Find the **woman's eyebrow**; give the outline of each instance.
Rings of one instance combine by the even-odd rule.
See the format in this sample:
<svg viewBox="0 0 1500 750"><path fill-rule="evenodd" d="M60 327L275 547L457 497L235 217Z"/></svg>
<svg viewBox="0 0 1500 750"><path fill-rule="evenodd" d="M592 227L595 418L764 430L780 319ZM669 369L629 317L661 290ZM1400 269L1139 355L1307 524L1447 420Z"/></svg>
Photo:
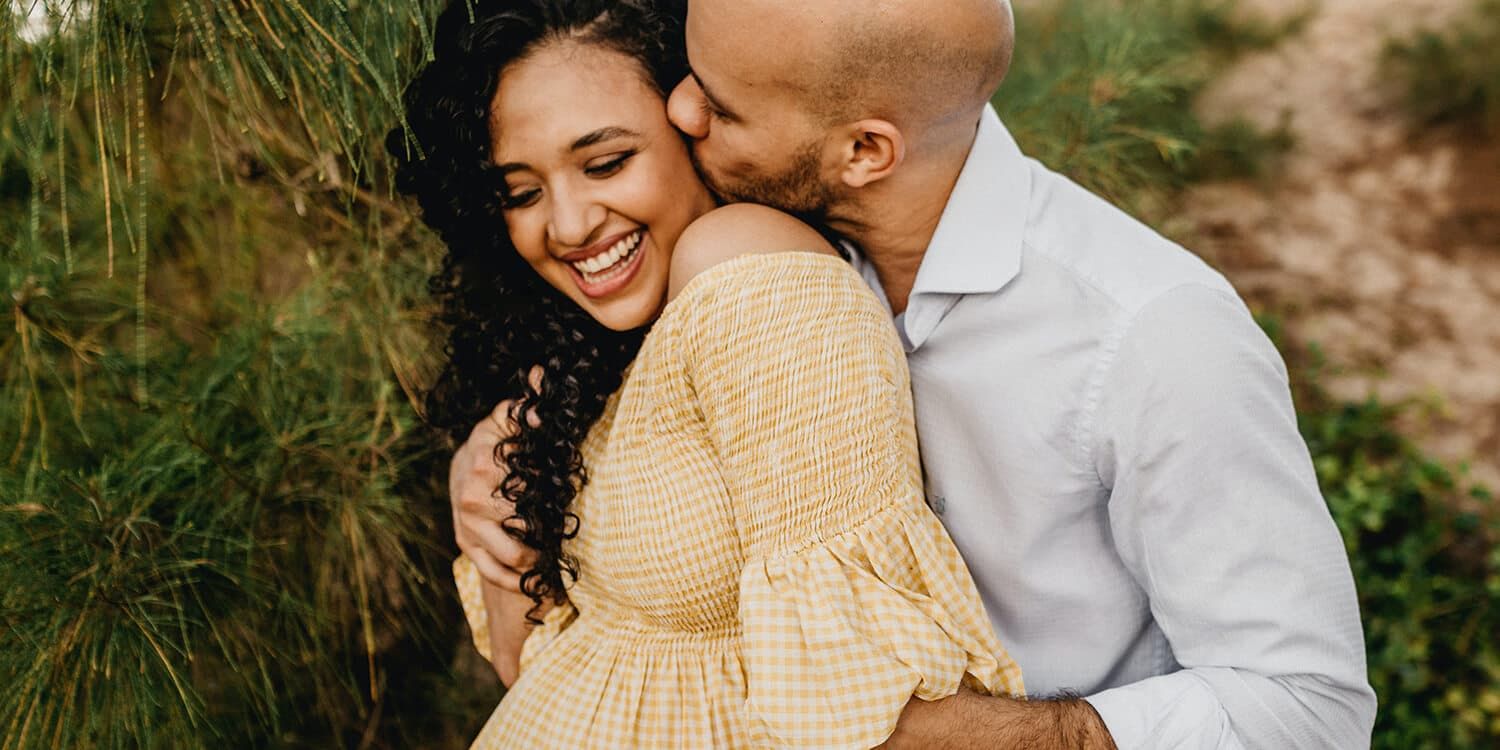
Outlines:
<svg viewBox="0 0 1500 750"><path fill-rule="evenodd" d="M622 127L612 126L598 129L583 136L574 141L570 147L570 151L577 151L602 142L619 138L631 137L640 138L640 133Z"/></svg>

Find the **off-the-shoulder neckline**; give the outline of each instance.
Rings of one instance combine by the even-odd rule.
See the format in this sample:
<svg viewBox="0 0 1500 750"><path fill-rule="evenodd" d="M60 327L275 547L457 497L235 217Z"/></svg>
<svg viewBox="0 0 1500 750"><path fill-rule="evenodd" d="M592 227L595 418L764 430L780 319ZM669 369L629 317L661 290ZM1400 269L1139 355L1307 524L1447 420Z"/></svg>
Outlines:
<svg viewBox="0 0 1500 750"><path fill-rule="evenodd" d="M694 276L679 292L676 297L668 301L652 325L653 329L661 325L677 308L690 307L683 302L690 298L701 296L700 290L711 286L722 277L733 275L743 266L756 265L763 262L784 261L794 264L808 264L815 265L830 263L853 271L847 260L836 255L810 250L781 250L773 252L744 254L718 263Z"/></svg>

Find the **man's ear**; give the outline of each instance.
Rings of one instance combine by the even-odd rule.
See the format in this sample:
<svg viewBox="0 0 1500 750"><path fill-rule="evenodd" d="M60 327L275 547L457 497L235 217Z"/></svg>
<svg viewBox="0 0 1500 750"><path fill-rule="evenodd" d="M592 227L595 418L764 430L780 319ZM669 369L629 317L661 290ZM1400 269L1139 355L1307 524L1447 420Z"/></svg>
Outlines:
<svg viewBox="0 0 1500 750"><path fill-rule="evenodd" d="M876 119L867 119L847 124L842 146L840 180L849 187L858 189L885 178L894 172L904 161L906 147L903 134L896 126L888 121Z"/></svg>

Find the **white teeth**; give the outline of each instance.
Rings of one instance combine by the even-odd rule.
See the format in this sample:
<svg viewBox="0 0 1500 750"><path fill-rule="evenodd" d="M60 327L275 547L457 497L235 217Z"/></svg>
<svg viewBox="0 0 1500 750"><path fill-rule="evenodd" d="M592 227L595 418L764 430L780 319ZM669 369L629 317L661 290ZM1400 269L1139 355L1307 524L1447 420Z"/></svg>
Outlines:
<svg viewBox="0 0 1500 750"><path fill-rule="evenodd" d="M642 233L638 231L622 239L607 251L587 259L573 263L574 267L588 277L596 276L618 264L624 259L630 257L631 253L637 248L642 238ZM602 279L589 278L588 281L598 281Z"/></svg>

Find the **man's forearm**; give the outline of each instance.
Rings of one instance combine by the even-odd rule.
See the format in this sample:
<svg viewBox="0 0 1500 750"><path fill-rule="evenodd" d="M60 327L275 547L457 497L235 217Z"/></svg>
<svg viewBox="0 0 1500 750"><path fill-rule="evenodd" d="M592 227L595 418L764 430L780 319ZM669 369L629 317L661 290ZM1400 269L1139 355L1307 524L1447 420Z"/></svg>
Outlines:
<svg viewBox="0 0 1500 750"><path fill-rule="evenodd" d="M907 707L886 747L895 750L903 748L936 748L947 750L1022 748L1033 750L1114 750L1115 746L1102 720L1087 701L1074 697L1040 700L1025 700L985 696L963 690L957 696L930 703L915 699Z"/></svg>

